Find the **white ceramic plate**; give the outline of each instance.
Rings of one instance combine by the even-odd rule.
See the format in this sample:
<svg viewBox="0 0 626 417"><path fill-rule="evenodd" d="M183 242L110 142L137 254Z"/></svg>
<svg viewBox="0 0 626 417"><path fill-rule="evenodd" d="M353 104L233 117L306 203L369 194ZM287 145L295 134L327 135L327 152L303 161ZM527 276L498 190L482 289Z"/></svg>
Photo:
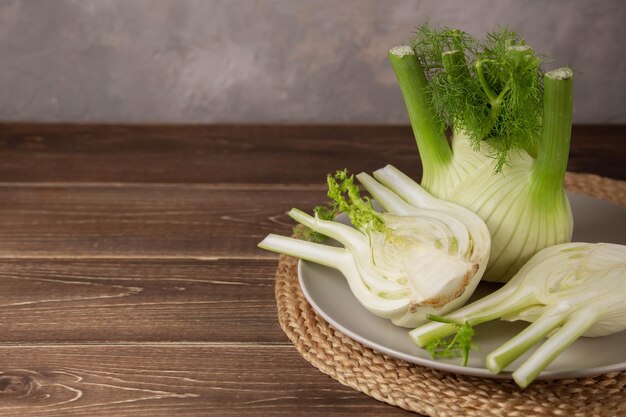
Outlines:
<svg viewBox="0 0 626 417"><path fill-rule="evenodd" d="M408 336L408 330L393 325L390 321L377 317L361 306L352 294L344 277L335 270L308 262L300 261L298 269L300 282L304 295L315 310L338 330L361 343L385 354L424 366L467 375L495 378L511 378L510 372L528 357L530 351L510 365L505 371L497 375L491 374L484 366L487 354L521 331L527 324L520 322L495 321L477 326L475 340L480 349L471 353L467 368L460 365L460 359L446 360L433 360L427 352L413 344ZM540 374L539 378L551 379L590 376L626 369L626 331L608 336L596 338L580 338L563 352ZM570 193L569 197L573 211L575 227L573 240L584 242L605 242L626 244L626 209L594 198ZM494 290L499 285L481 282L471 301Z"/></svg>

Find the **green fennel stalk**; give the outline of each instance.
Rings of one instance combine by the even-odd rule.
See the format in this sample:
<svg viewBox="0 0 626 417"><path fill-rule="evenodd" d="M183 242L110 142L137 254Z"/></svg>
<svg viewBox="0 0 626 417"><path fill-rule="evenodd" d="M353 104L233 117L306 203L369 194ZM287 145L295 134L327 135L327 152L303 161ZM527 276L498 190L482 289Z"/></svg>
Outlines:
<svg viewBox="0 0 626 417"><path fill-rule="evenodd" d="M418 149L423 159L424 174L422 184L426 189L431 188L438 175L437 169L446 165L451 161L452 153L445 139L445 135L441 125L431 113L423 110L430 108L429 97L429 85L420 67L420 63L410 47L402 45L391 50L389 56L405 99L413 132L417 141Z"/></svg>

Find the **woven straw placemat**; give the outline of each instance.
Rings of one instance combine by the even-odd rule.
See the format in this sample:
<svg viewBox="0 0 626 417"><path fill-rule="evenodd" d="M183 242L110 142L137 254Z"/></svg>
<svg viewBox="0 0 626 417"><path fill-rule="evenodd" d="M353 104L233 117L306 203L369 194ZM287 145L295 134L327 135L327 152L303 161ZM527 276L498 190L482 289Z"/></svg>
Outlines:
<svg viewBox="0 0 626 417"><path fill-rule="evenodd" d="M275 291L280 325L303 357L326 374L346 385L384 402L412 411L434 417L551 416L594 416L605 417L626 416L626 372L616 372L594 377L548 381L536 381L524 390L519 388L510 380L485 379L444 372L416 365L384 355L353 340L336 330L317 314L307 302L299 286L297 274L297 259L281 255L277 271ZM607 200L622 205L626 205L626 183L593 175L568 173L565 183L568 190Z"/></svg>

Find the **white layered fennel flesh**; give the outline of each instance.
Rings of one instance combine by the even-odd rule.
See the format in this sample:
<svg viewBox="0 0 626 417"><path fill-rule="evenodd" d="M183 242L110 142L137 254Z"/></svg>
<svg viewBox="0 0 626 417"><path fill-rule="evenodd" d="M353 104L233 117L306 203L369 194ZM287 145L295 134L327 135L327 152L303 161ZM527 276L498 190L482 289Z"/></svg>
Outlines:
<svg viewBox="0 0 626 417"><path fill-rule="evenodd" d="M270 234L259 244L261 248L294 256L337 269L345 276L352 292L362 305L377 316L389 319L398 326L413 327L426 321L427 314L444 314L462 306L474 291L486 267L490 250L490 236L485 223L477 216L465 208L434 198L411 179L393 167L389 166L374 173L380 182L364 173L358 175L359 181L386 211L376 212L369 203L359 196L356 186L347 187L344 194L348 196L345 208L356 228L332 221L314 217L296 209L290 210L289 215L298 222L340 243L342 248ZM345 177L344 181L351 182L352 177Z"/></svg>

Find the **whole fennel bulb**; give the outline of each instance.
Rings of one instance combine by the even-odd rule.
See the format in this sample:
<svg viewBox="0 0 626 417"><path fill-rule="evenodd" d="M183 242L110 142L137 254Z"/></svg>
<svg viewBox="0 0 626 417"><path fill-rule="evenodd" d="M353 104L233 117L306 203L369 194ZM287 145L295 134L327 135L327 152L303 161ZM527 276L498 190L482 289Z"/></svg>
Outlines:
<svg viewBox="0 0 626 417"><path fill-rule="evenodd" d="M573 229L571 209L562 184L566 170L571 132L573 71L565 67L542 74L540 68L541 60L517 35L506 30L491 34L483 41L479 41L460 31L449 29L437 30L422 25L412 44L392 48L389 56L404 97L423 165L422 186L434 196L463 206L478 214L486 223L492 235L492 250L488 267L483 278L488 281L508 281L534 253L546 247L570 241ZM453 133L450 147L445 134L446 127L451 127Z"/></svg>
<svg viewBox="0 0 626 417"><path fill-rule="evenodd" d="M294 256L339 270L347 280L351 291L363 306L377 316L389 319L398 326L413 327L426 321L427 314L444 314L462 306L473 292L485 270L490 250L490 237L487 227L479 217L465 208L433 198L416 183L393 167L388 167L376 173L385 183L385 186L366 174L359 174L358 179L383 208L384 212L375 211L369 200L361 197L358 187L353 183L353 178L343 170L328 178L329 194L339 210L347 214L355 228L338 222L311 216L294 208L288 213L293 219L315 231L339 242L343 248L271 234L258 244L261 248Z"/></svg>

